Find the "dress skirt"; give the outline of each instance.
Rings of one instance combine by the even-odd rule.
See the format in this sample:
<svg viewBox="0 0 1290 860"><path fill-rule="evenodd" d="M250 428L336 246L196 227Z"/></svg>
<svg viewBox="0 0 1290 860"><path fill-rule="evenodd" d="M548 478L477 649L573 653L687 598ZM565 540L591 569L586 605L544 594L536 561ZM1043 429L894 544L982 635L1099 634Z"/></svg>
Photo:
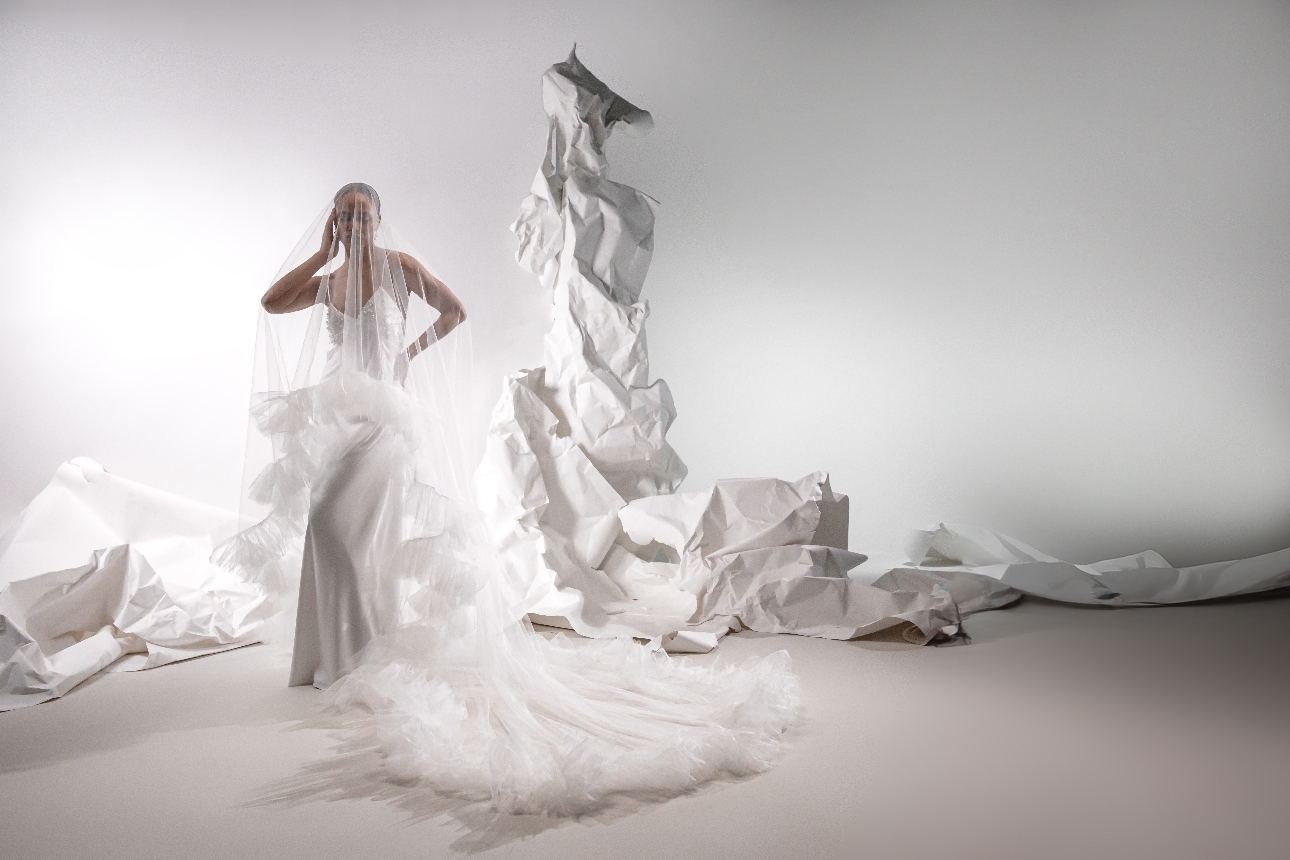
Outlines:
<svg viewBox="0 0 1290 860"><path fill-rule="evenodd" d="M376 422L361 419L346 423L344 437L335 446L326 475L313 487L303 553L298 608L290 680L291 686L310 685L324 689L353 669L364 646L397 616L397 582L382 576L383 564L402 538L407 451L393 430Z"/></svg>

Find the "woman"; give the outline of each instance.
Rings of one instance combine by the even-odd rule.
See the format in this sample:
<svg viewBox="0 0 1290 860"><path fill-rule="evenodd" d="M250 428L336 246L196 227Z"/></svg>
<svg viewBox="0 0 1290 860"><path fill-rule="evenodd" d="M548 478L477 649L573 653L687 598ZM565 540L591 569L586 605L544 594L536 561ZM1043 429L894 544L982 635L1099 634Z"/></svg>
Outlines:
<svg viewBox="0 0 1290 860"><path fill-rule="evenodd" d="M398 777L427 779L440 791L481 800L507 811L574 814L597 808L619 793L666 798L716 777L765 770L801 704L785 652L738 667L697 667L626 640L573 642L536 635L526 620L470 493L469 476L476 459L466 430L470 339L462 305L383 221L376 191L358 184L343 187L264 297L252 414L261 440L248 446L249 514L258 520L222 549L218 559L264 584L267 596L281 599L300 570L300 594L291 683L326 687L333 702L364 705L373 711L389 769ZM319 349L324 325L329 346Z"/></svg>
<svg viewBox="0 0 1290 860"><path fill-rule="evenodd" d="M379 197L374 188L364 183L350 183L339 190L334 198L332 211L328 218L319 250L306 261L277 280L262 298L262 305L271 315L306 309L321 299L332 302L332 308L339 316L345 313L351 261L363 308L370 302L377 287L372 274L384 275L396 266L405 285L441 314L432 327L406 349L406 359L410 361L465 320L465 310L455 295L411 254L379 248L375 242L375 232L381 221ZM334 272L329 273L326 284L318 273L335 253L337 240L345 248L346 258ZM370 263L363 264L370 254Z"/></svg>
<svg viewBox="0 0 1290 860"><path fill-rule="evenodd" d="M333 442L332 466L313 488L304 548L290 684L325 688L356 665L357 655L379 629L382 613L393 612L391 597L380 586L379 568L385 549L399 543L407 457L397 435L381 423L362 416L344 416L342 439ZM370 185L353 182L337 191L318 252L274 282L261 301L269 314L283 314L323 304L332 348L324 378L341 372L347 362L376 378L405 379L407 364L462 323L466 314L458 298L410 254L381 247L374 239L381 220L379 196ZM405 348L395 337L381 337L382 330L401 330L412 294L440 313L436 321ZM324 275L315 274L331 261L338 241L344 250L344 261ZM359 346L347 357L342 347L346 342Z"/></svg>

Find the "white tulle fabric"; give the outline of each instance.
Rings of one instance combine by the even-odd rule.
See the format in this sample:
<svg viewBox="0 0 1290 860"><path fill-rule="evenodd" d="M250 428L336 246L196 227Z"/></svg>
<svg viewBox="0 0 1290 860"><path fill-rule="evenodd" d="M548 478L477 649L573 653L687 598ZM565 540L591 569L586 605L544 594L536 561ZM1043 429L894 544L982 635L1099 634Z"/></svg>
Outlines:
<svg viewBox="0 0 1290 860"><path fill-rule="evenodd" d="M216 559L264 588L280 605L289 606L300 587L291 683L328 687L334 703L371 708L392 775L426 780L440 791L491 802L501 811L566 815L587 812L623 794L656 799L687 791L716 776L745 776L769 767L784 732L802 710L798 685L785 652L739 666L698 666L627 640L579 641L536 634L525 617L516 584L508 581L468 482L479 452L469 444L470 338L467 322L408 362L404 350L434 319L406 281L407 268L380 262L413 253L382 221L367 249L351 246L351 259L373 261L363 275L339 262L342 250L333 246L313 308L261 319L242 531L216 551ZM325 210L282 271L289 271L318 246L330 212Z"/></svg>

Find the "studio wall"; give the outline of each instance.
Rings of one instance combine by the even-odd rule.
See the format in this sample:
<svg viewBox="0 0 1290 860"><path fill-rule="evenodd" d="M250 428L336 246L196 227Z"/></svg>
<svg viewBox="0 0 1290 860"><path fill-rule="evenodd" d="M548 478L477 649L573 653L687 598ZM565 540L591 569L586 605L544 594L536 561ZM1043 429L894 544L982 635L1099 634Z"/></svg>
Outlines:
<svg viewBox="0 0 1290 860"><path fill-rule="evenodd" d="M7 2L0 7L0 259L5 260L0 321L0 527L40 489L61 460L87 454L122 476L226 507L236 506L258 297L336 186L356 179L376 185L391 216L469 307L478 357L481 434L502 373L540 363L548 297L514 262L509 225L543 155L539 75L573 46L595 73L656 118L653 134L610 141L611 174L660 200L654 260L645 290L653 374L668 379L680 414L668 438L690 467L689 490L723 477L798 476L822 467L851 499L853 549L891 553L909 529L945 520L1001 530L1060 557L1083 562L1153 547L1178 565L1249 555L1290 546L1290 5L1276 2L1122 3L779 3L77 4Z"/></svg>

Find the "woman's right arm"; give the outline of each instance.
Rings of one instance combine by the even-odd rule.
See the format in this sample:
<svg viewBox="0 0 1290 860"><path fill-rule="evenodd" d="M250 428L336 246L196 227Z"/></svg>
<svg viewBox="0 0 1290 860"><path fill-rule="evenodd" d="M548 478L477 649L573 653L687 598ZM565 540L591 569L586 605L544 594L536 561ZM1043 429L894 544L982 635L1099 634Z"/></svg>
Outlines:
<svg viewBox="0 0 1290 860"><path fill-rule="evenodd" d="M315 301L321 280L315 273L327 262L333 244L336 215L334 210L324 230L321 247L311 257L276 281L262 297L261 303L265 310L272 314L281 314L309 308Z"/></svg>

